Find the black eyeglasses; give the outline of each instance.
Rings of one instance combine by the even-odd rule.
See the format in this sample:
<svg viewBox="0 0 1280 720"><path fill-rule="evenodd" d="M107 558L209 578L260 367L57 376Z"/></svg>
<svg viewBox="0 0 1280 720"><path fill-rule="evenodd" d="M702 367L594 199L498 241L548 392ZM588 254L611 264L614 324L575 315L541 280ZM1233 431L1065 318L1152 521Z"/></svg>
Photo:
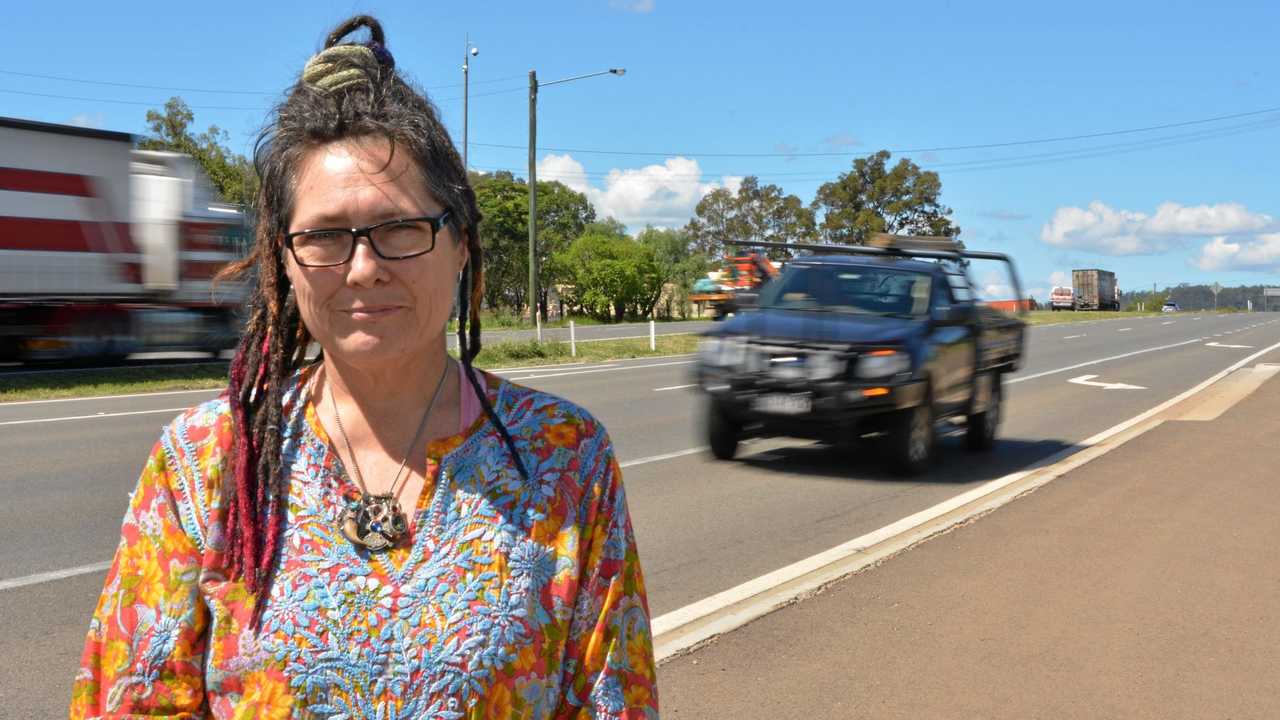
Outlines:
<svg viewBox="0 0 1280 720"><path fill-rule="evenodd" d="M360 228L318 228L286 233L285 241L298 265L308 267L328 267L346 264L353 259L357 238L366 237L375 254L386 260L402 260L430 253L434 248L437 235L441 228L452 221L451 211L446 210L437 216L425 216L396 219Z"/></svg>

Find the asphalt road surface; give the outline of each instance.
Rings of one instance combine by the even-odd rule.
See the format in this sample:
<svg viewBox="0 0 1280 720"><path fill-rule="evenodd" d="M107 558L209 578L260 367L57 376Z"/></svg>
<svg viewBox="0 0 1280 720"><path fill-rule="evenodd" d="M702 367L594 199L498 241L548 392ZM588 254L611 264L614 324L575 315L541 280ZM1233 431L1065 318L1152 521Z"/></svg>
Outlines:
<svg viewBox="0 0 1280 720"><path fill-rule="evenodd" d="M956 436L944 441L939 466L928 475L907 481L888 476L873 457L861 458L803 441L772 440L749 443L734 463L717 463L702 451L700 398L689 385L693 358L684 357L504 372L507 378L566 397L585 406L607 425L625 469L626 486L655 617L879 528L1080 442L1175 396L1244 357L1280 341L1280 314L1185 315L1032 327L1026 366L1009 380L1005 420L996 452L980 456L967 454ZM0 628L0 706L15 717L52 717L63 713L90 613L115 546L129 491L162 426L181 410L215 394L203 391L115 398L0 404L0 554Z"/></svg>

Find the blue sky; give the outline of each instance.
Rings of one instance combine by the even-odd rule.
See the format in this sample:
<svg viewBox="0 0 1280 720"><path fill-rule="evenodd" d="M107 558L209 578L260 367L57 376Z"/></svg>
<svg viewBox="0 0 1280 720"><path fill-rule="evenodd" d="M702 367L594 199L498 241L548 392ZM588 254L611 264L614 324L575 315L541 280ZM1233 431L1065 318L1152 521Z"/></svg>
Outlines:
<svg viewBox="0 0 1280 720"><path fill-rule="evenodd" d="M481 52L471 65L470 165L525 174L528 119L525 87L530 68L544 81L621 66L625 77L604 76L542 89L539 104L540 175L586 191L602 214L613 214L631 226L684 224L701 193L753 173L808 202L821 182L835 178L859 154L893 148L941 175L944 196L971 247L1011 252L1019 262L1024 286L1043 295L1057 274L1082 266L1114 269L1125 289L1190 282L1280 283L1280 209L1275 180L1280 151L1280 66L1275 51L1280 4L1269 2L884 3L842 2L736 3L663 0L569 0L534 3L439 3L312 0L304 3L19 3L7 9L12 31L0 52L0 114L142 133L144 112L177 93L195 108L197 125L217 124L231 133L233 147L246 152L274 97L287 86L335 23L357 11L380 17L399 65L426 87L461 143L461 61L466 33ZM926 152L930 148L995 144L1160 126L1234 115L1238 117L1157 130L1061 142ZM49 80L29 74L74 78L92 83ZM102 83L160 86L165 89L122 87Z"/></svg>

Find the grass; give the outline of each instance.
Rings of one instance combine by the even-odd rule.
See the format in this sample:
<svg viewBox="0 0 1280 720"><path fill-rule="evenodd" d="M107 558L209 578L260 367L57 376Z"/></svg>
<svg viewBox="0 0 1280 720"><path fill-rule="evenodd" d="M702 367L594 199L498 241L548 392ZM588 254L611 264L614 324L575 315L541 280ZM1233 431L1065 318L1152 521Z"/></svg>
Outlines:
<svg viewBox="0 0 1280 720"><path fill-rule="evenodd" d="M1063 311L1057 312L1044 310L1029 312L1025 318L1026 322L1030 325L1043 325L1113 319L1122 319L1159 316L1160 312L1112 311Z"/></svg>
<svg viewBox="0 0 1280 720"><path fill-rule="evenodd" d="M481 323L484 330L527 330L532 329L527 320L517 315L484 311L481 314ZM542 328L567 328L571 320L578 327L604 325L610 324L589 316L570 316L564 318L552 320L543 323ZM682 319L674 318L657 318L656 322L660 324L668 322L682 322L703 319L694 317ZM456 321L449 321L448 332L456 332ZM624 321L627 323L634 322L648 322L644 319Z"/></svg>
<svg viewBox="0 0 1280 720"><path fill-rule="evenodd" d="M215 389L225 386L227 379L227 362L170 366L72 370L0 375L0 402L85 397L180 390Z"/></svg>
<svg viewBox="0 0 1280 720"><path fill-rule="evenodd" d="M179 390L220 389L227 384L227 362L170 366L106 368L0 375L0 402L103 396ZM650 351L648 339L578 342L576 357L571 356L569 343L505 342L485 346L476 361L476 367L493 368L531 367L574 362L595 362L693 353L696 349L698 336L690 334L656 336L656 350Z"/></svg>

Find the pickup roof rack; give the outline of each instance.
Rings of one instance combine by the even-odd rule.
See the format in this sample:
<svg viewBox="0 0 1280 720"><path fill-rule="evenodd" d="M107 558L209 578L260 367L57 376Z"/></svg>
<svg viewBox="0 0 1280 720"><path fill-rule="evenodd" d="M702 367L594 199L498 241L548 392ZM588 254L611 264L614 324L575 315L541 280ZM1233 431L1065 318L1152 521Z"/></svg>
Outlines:
<svg viewBox="0 0 1280 720"><path fill-rule="evenodd" d="M767 241L729 241L730 245L752 247L774 248L833 254L850 254L886 257L904 257L956 261L968 259L991 260L1006 263L1017 301L1022 301L1022 287L1012 260L1007 254L963 249L959 242L949 237L896 235L885 233L874 233L865 245L846 245L815 243L794 243Z"/></svg>

